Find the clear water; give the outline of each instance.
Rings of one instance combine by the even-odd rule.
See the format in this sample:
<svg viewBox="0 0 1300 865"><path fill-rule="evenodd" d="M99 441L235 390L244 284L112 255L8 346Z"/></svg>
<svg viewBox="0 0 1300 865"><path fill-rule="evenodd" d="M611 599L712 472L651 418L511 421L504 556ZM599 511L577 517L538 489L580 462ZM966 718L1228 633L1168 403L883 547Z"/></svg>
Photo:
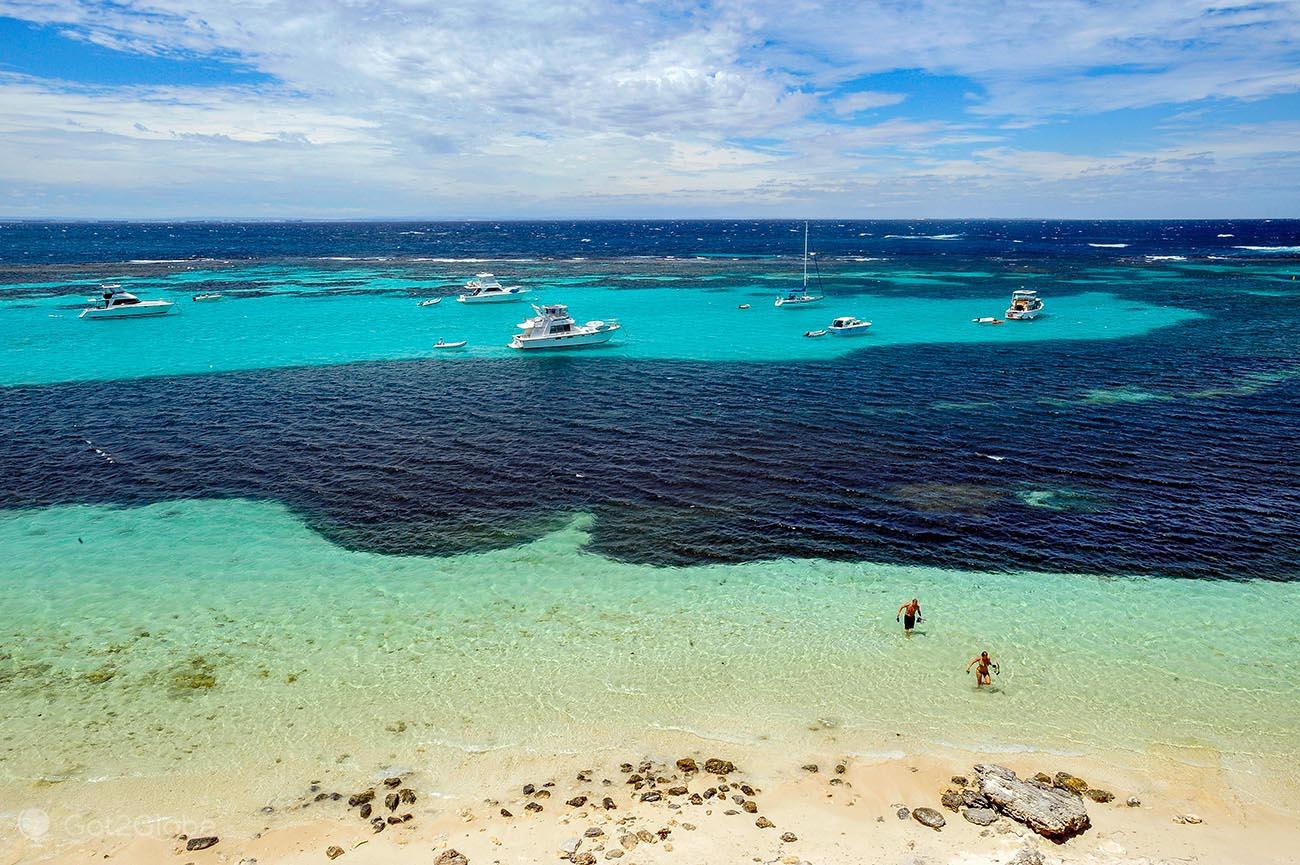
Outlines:
<svg viewBox="0 0 1300 865"><path fill-rule="evenodd" d="M671 281L664 278L662 262L617 274L586 274L581 264L532 268L520 282L531 289L524 302L469 305L456 302L451 288L470 274L408 264L409 275L400 279L363 269L343 274L302 267L202 270L124 282L124 287L145 299L168 298L177 304L168 316L137 320L81 320L77 316L96 286L82 286L70 293L0 299L0 386L204 373L381 360L431 359L457 361L507 358L515 353L506 346L520 321L533 314L529 303L564 302L578 321L618 318L624 328L608 346L575 353L577 357L675 360L789 362L836 359L864 349L920 343L967 343L1016 344L1027 341L1121 339L1200 317L1193 311L1066 285L1049 297L1047 314L1038 320L991 326L973 324L972 318L1002 315L1017 281L959 274L946 279L866 277L851 271L837 274L824 302L795 309L774 307L774 299L802 276L774 268L707 275L675 265ZM869 333L853 337L804 338L804 332L824 328L838 315L854 315L874 322ZM200 291L219 291L227 284L222 301L195 303L189 298ZM433 350L436 340L469 341L464 351ZM872 294L875 283L906 287L906 293ZM238 287L269 282L277 286L276 295ZM935 293L935 286L955 286L959 298ZM438 305L420 307L416 298L444 297ZM40 285L17 284L10 292L39 291Z"/></svg>
<svg viewBox="0 0 1300 865"><path fill-rule="evenodd" d="M654 729L692 730L707 737L812 747L826 725L837 729L839 747L877 753L933 742L992 751L1029 748L1080 754L1098 750L1229 768L1292 782L1300 727L1294 681L1300 673L1300 584L1168 580L960 571L810 560L666 568L616 562L586 551L588 516L522 547L441 558L387 556L339 550L273 502L179 501L136 509L76 506L11 513L0 519L6 709L0 728L5 783L157 775L183 764L186 774L220 774L251 764L262 774L260 785L243 796L272 796L285 775L300 779L344 760L371 770L420 746L437 751L613 749ZM983 648L1003 663L993 691L979 692L962 667ZM899 602L921 596L927 621L908 639L892 617ZM210 686L187 687L196 671L213 676Z"/></svg>
<svg viewBox="0 0 1300 865"><path fill-rule="evenodd" d="M613 748L675 734L795 750L1039 749L1221 768L1247 792L1271 783L1298 790L1300 602L1300 348L1299 223L825 223L815 226L822 306L789 312L771 302L799 279L799 228L790 223L0 225L0 778L0 800L23 803L103 789L128 801L141 786L246 812L327 771L341 783L384 767L450 766L457 755ZM521 357L504 347L527 305L462 306L449 296L480 268L534 289L533 299L568 302L579 320L618 317L626 327L614 346L556 357ZM180 314L155 320L86 323L75 316L100 279L177 301ZM977 326L1023 284L1044 292L1048 315L1035 322ZM811 340L800 335L844 313L873 320L868 336ZM962 666L986 647L1004 663L993 692L977 692ZM904 640L892 612L913 595L926 607L924 632ZM437 338L470 340L463 354L435 353ZM212 305L187 300L209 290L227 294Z"/></svg>

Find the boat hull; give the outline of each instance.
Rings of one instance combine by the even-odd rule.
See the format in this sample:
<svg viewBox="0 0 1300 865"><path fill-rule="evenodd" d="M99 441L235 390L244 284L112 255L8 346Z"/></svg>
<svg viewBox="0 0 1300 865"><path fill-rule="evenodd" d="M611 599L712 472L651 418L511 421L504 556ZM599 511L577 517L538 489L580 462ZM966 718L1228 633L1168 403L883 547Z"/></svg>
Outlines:
<svg viewBox="0 0 1300 865"><path fill-rule="evenodd" d="M495 292L479 295L462 294L457 296L458 302L469 304L505 302L510 302L522 300L527 292L517 291Z"/></svg>
<svg viewBox="0 0 1300 865"><path fill-rule="evenodd" d="M827 328L828 332L834 336L843 337L848 337L864 335L870 330L870 325L845 328Z"/></svg>
<svg viewBox="0 0 1300 865"><path fill-rule="evenodd" d="M1038 317L1042 311L1041 309L1026 310L1020 310L1008 309L1005 314L1005 318L1009 320L1032 320Z"/></svg>
<svg viewBox="0 0 1300 865"><path fill-rule="evenodd" d="M778 298L775 302L775 307L786 309L793 309L807 307L821 302L824 299L820 297L815 297L810 299L790 298Z"/></svg>
<svg viewBox="0 0 1300 865"><path fill-rule="evenodd" d="M79 318L90 320L101 320L123 318L135 318L165 315L172 311L173 305L172 301L147 301L142 303L106 308L87 308L80 313Z"/></svg>
<svg viewBox="0 0 1300 865"><path fill-rule="evenodd" d="M609 342L617 331L617 327L596 332L532 338L517 336L510 342L509 347L525 351L563 350L601 345Z"/></svg>

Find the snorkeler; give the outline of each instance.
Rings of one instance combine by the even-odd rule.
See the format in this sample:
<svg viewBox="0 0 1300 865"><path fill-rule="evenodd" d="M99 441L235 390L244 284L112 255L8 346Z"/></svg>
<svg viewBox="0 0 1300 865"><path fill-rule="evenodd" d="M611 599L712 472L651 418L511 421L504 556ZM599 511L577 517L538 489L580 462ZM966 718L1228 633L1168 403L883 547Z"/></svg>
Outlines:
<svg viewBox="0 0 1300 865"><path fill-rule="evenodd" d="M979 656L971 660L966 668L966 672L969 673L972 666L978 664L977 673L977 687L982 687L985 685L991 685L991 678L989 674L991 668L1000 675L1000 665L996 662L990 659L987 651L983 651Z"/></svg>
<svg viewBox="0 0 1300 865"><path fill-rule="evenodd" d="M906 603L900 607L896 616L896 621L902 620L904 626L905 634L910 634L915 624L923 620L918 599L914 598L908 603Z"/></svg>

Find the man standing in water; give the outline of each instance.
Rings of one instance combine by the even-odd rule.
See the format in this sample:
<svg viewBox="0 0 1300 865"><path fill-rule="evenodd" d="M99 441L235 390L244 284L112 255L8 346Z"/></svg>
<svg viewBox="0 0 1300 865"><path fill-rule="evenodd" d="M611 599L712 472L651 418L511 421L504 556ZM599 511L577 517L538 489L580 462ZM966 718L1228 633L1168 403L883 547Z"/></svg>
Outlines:
<svg viewBox="0 0 1300 865"><path fill-rule="evenodd" d="M914 598L908 603L906 603L900 607L896 616L896 622L901 618L903 622L905 633L909 635L916 623L923 620L920 614L920 605L918 599Z"/></svg>
<svg viewBox="0 0 1300 865"><path fill-rule="evenodd" d="M977 671L977 687L982 687L986 685L991 685L990 668L994 669L1000 676L1000 665L991 659L987 651L983 651L979 656L971 660L966 669L966 673L969 674L971 667L978 664Z"/></svg>

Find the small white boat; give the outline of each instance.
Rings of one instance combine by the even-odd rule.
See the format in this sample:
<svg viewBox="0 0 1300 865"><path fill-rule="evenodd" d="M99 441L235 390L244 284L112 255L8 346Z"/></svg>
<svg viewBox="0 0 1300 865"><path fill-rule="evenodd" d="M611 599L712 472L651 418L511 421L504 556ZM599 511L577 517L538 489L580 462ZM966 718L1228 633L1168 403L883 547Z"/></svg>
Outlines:
<svg viewBox="0 0 1300 865"><path fill-rule="evenodd" d="M751 308L751 304L746 303L738 305L738 309L742 310L746 310Z"/></svg>
<svg viewBox="0 0 1300 865"><path fill-rule="evenodd" d="M79 318L86 319L98 319L140 317L164 315L172 310L173 302L165 300L154 300L142 301L133 294L123 291L118 284L103 285L102 305L85 309L80 313Z"/></svg>
<svg viewBox="0 0 1300 865"><path fill-rule="evenodd" d="M817 303L823 300L823 296L810 294L808 290L808 225L806 221L805 228L803 268L803 283L801 289L791 289L786 296L777 298L774 305L779 308L793 309Z"/></svg>
<svg viewBox="0 0 1300 865"><path fill-rule="evenodd" d="M607 343L622 326L615 320L593 320L579 326L569 314L565 304L547 304L542 306L532 305L536 315L517 325L522 332L514 336L508 347L523 350L558 349L586 347Z"/></svg>
<svg viewBox="0 0 1300 865"><path fill-rule="evenodd" d="M1037 291L1020 289L1013 292L1011 304L1005 314L1006 318L1012 320L1032 320L1040 314L1044 306L1043 301L1037 296Z"/></svg>
<svg viewBox="0 0 1300 865"><path fill-rule="evenodd" d="M810 338L816 338L826 336L828 332L826 329L819 329L817 330L811 330L804 333L803 336Z"/></svg>
<svg viewBox="0 0 1300 865"><path fill-rule="evenodd" d="M446 341L440 338L433 346L434 349L457 349L465 347L467 344L467 340L453 341Z"/></svg>
<svg viewBox="0 0 1300 865"><path fill-rule="evenodd" d="M972 319L972 322L983 325L990 324L995 325L1004 323L1004 319L1001 319L993 317L981 317Z"/></svg>
<svg viewBox="0 0 1300 865"><path fill-rule="evenodd" d="M851 336L864 334L873 324L869 321L865 321L852 316L842 316L833 320L826 330L834 336Z"/></svg>
<svg viewBox="0 0 1300 865"><path fill-rule="evenodd" d="M465 286L468 292L458 295L458 301L462 303L478 303L499 302L521 300L528 290L518 286L504 286L490 273L480 273L473 279L467 282Z"/></svg>
<svg viewBox="0 0 1300 865"><path fill-rule="evenodd" d="M436 305L442 301L442 297L433 298L419 301L418 306L425 307Z"/></svg>
<svg viewBox="0 0 1300 865"><path fill-rule="evenodd" d="M221 300L223 296L221 293L203 293L192 296L192 300L195 302L208 302Z"/></svg>

